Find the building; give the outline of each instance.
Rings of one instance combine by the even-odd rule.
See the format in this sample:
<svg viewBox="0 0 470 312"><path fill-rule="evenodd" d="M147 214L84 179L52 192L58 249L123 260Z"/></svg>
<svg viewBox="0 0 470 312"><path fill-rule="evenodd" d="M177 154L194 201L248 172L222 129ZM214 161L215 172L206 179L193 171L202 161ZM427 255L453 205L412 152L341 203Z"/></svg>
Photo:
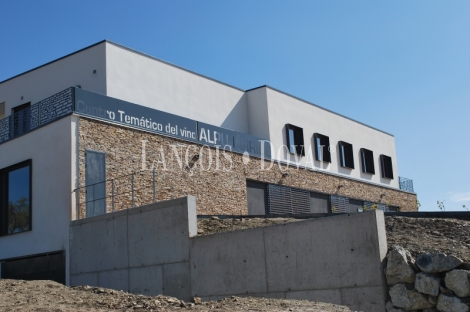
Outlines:
<svg viewBox="0 0 470 312"><path fill-rule="evenodd" d="M0 171L2 199L0 206L0 260L2 264L2 277L41 278L46 276L69 284L69 221L154 202L189 195L195 196L198 203L198 214L236 214L358 212L369 209L416 211L416 197L410 180L399 178L394 139L392 135L267 86L245 91L105 40L0 83Z"/></svg>

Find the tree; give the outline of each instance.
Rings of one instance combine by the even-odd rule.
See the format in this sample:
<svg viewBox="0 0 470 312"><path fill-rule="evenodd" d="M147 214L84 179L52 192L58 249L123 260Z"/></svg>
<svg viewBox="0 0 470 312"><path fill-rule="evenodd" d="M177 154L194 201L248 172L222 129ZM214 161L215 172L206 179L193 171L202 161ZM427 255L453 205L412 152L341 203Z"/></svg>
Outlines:
<svg viewBox="0 0 470 312"><path fill-rule="evenodd" d="M24 195L15 202L9 201L8 212L8 234L16 233L28 230L30 229L29 201Z"/></svg>

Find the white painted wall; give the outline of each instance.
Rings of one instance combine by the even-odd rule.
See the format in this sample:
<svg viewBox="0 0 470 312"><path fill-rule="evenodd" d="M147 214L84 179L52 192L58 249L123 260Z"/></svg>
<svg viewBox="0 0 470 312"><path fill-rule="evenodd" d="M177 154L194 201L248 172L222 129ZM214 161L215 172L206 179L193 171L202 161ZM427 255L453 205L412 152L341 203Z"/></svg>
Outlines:
<svg viewBox="0 0 470 312"><path fill-rule="evenodd" d="M249 134L256 136L263 139L269 140L270 136L269 129L270 129L269 122L267 102L267 97L266 86L261 88L257 88L246 92L247 96L248 115L249 127Z"/></svg>
<svg viewBox="0 0 470 312"><path fill-rule="evenodd" d="M245 92L215 81L176 67L142 54L108 42L106 46L107 78L107 95L112 97L164 111L210 124L241 132L248 133L247 110Z"/></svg>
<svg viewBox="0 0 470 312"><path fill-rule="evenodd" d="M72 130L76 125L76 117L70 116L57 121L25 135L0 145L0 169L13 165L32 158L32 231L0 237L0 259L3 259L66 249L67 262L68 264L68 245L69 227L73 205L72 186L71 182L73 177L74 166L71 165L71 158L75 151L73 143L76 138L70 139L76 134Z"/></svg>
<svg viewBox="0 0 470 312"><path fill-rule="evenodd" d="M276 159L287 161L295 161L294 157L284 149L280 154L276 153L282 145L287 145L285 125L288 123L303 128L306 156L300 159L301 165L346 176L396 188L399 188L397 163L394 137L390 135L377 130L347 118L328 111L267 87L264 88L267 94L267 104L268 110L266 114L269 119L269 136L275 150ZM328 165L316 161L314 155L313 134L317 132L330 137L330 144L336 146L336 151L331 153L332 163ZM353 144L355 169L348 169L340 167L340 160L337 145L340 140ZM375 175L366 174L362 172L360 153L360 148L365 148L374 151L375 169ZM392 157L394 180L386 179L381 177L380 154ZM307 153L311 153L312 157L307 160ZM249 106L253 105L250 101Z"/></svg>
<svg viewBox="0 0 470 312"><path fill-rule="evenodd" d="M81 85L83 89L103 94L106 94L106 81L105 42L102 43L46 65L2 83L0 83L0 103L5 102L6 110L5 108L6 116L11 115L11 108L29 102L33 104L42 100L72 86ZM94 75L93 70L98 71Z"/></svg>

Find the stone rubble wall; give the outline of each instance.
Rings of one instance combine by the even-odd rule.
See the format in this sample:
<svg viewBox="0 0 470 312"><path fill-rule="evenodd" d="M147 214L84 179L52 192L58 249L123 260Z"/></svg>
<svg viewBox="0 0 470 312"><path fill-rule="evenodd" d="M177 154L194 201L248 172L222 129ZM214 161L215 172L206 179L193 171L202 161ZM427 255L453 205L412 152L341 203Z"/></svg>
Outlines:
<svg viewBox="0 0 470 312"><path fill-rule="evenodd" d="M79 170L80 186L85 186L85 151L89 149L106 153L106 161L107 179L117 178L137 171L134 182L136 191L134 195L135 206L153 203L152 173L149 169L156 165L156 202L191 195L197 197L198 207L197 214L228 215L248 215L246 185L246 179L298 188L316 192L338 195L365 201L376 202L400 207L400 211L416 211L416 195L411 193L353 180L322 172L275 165L269 170L261 170L262 161L267 169L271 163L254 157L245 158L240 154L229 152L224 155L221 149L217 158L215 148L205 147L201 158L196 160L194 156L199 153L201 145L81 117L79 123ZM130 176L115 180L115 195L130 190ZM131 194L120 194L115 200L115 210L130 208ZM187 149L190 168L183 164L183 168L179 167L174 155L173 146L180 146L179 154L183 154L183 161ZM142 172L142 141L146 141L146 157L145 164L148 170ZM84 207L85 194L83 189L80 193L80 217L84 217ZM164 156L168 167L164 171L161 162ZM201 170L201 166L208 168L210 160L212 164L211 170ZM111 183L107 183L107 195L111 194ZM112 210L111 203L107 200L107 212ZM215 168L217 159L219 160L219 168ZM227 157L231 157L232 167Z"/></svg>
<svg viewBox="0 0 470 312"><path fill-rule="evenodd" d="M431 312L435 311L454 312L465 312L469 311L470 298L470 264L462 262L460 259L451 255L440 254L430 254L426 253L422 254L415 260L408 251L399 246L393 246L387 254L385 273L389 290L390 299L386 304L387 312L414 311Z"/></svg>

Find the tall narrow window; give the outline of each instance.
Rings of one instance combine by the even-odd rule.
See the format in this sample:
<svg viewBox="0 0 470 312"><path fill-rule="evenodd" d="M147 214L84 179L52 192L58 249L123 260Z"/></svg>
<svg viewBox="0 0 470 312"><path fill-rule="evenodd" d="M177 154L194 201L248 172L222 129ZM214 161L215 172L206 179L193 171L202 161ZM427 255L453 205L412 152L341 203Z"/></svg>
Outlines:
<svg viewBox="0 0 470 312"><path fill-rule="evenodd" d="M31 230L31 162L29 159L28 161L0 170L0 196L0 235L7 235Z"/></svg>
<svg viewBox="0 0 470 312"><path fill-rule="evenodd" d="M352 144L346 142L340 141L339 142L339 148L341 167L347 168L354 169L354 161L353 148Z"/></svg>
<svg viewBox="0 0 470 312"><path fill-rule="evenodd" d="M303 133L303 129L299 127L290 124L286 124L286 129L287 145L291 154L302 155L300 156L305 156L304 142Z"/></svg>
<svg viewBox="0 0 470 312"><path fill-rule="evenodd" d="M331 157L329 148L330 146L329 137L315 132L314 136L315 152L315 157L317 161L327 162L331 163Z"/></svg>
<svg viewBox="0 0 470 312"><path fill-rule="evenodd" d="M14 137L19 136L28 132L30 128L30 109L31 103L27 103L13 108L12 111L13 122L12 135Z"/></svg>
<svg viewBox="0 0 470 312"><path fill-rule="evenodd" d="M90 217L100 215L106 213L106 153L90 150L86 150L85 155L85 172L86 194L86 217Z"/></svg>
<svg viewBox="0 0 470 312"><path fill-rule="evenodd" d="M393 172L392 161L391 157L384 155L380 155L381 165L381 170L383 179L384 178L393 179Z"/></svg>
<svg viewBox="0 0 470 312"><path fill-rule="evenodd" d="M6 118L5 117L5 102L1 103L0 104L0 119Z"/></svg>
<svg viewBox="0 0 470 312"><path fill-rule="evenodd" d="M373 153L372 151L364 148L361 148L361 154L362 170L364 173L375 174L374 160Z"/></svg>

